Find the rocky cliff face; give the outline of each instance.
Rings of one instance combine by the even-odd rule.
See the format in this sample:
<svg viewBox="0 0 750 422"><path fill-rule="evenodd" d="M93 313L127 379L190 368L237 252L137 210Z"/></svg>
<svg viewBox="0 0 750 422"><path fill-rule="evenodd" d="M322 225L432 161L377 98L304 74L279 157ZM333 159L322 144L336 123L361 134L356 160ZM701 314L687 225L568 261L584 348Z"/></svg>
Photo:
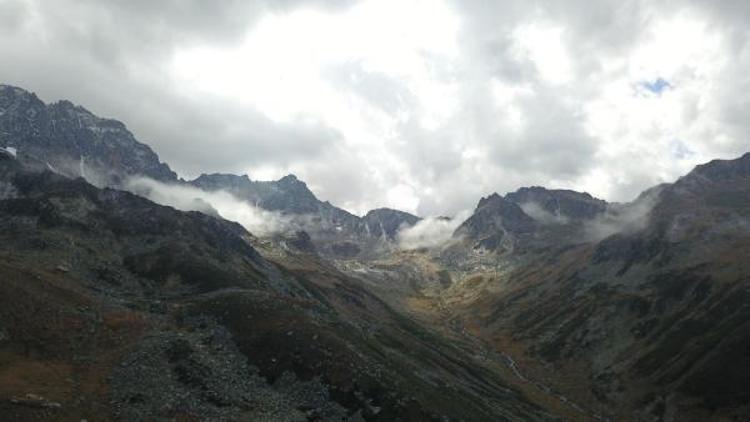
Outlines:
<svg viewBox="0 0 750 422"><path fill-rule="evenodd" d="M148 146L137 141L122 123L115 120L99 118L84 108L64 100L47 106L33 94L15 87L0 84L0 146L15 148L21 159L32 158L48 165L51 170L70 176L83 176L97 185L118 185L125 178L131 175L141 175L165 182L175 182L178 176L165 164L160 162L158 157Z"/></svg>
<svg viewBox="0 0 750 422"><path fill-rule="evenodd" d="M495 193L485 198L481 199L473 215L459 226L453 236L466 239L473 242L474 246L490 250L506 249L511 250L516 243L522 239L531 235L537 229L537 222L523 211L519 205Z"/></svg>
<svg viewBox="0 0 750 422"><path fill-rule="evenodd" d="M385 208L381 208L375 210L369 211L361 220L359 224L359 232L369 237L381 237L392 241L395 240L399 231L404 228L413 226L421 220L420 218L411 214L401 211Z"/></svg>

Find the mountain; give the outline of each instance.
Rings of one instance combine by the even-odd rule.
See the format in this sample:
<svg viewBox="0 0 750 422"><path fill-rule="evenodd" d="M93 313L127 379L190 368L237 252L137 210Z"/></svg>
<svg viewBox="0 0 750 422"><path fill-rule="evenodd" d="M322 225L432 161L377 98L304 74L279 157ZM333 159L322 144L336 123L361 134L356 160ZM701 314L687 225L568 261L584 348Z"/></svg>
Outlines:
<svg viewBox="0 0 750 422"><path fill-rule="evenodd" d="M252 181L247 175L241 176L229 174L204 174L189 183L194 186L207 191L225 191L250 204L266 210L278 212L288 217L291 227L290 231L306 231L320 253L338 257L363 257L390 248L389 242L394 242L399 228L412 226L418 222L420 218L405 212L383 208L371 211L361 218L333 205L326 201L320 201L309 189L305 183L293 175L288 175L276 181Z"/></svg>
<svg viewBox="0 0 750 422"><path fill-rule="evenodd" d="M143 420L183 418L206 420L430 420L547 419L550 415L504 382L496 370L407 318L375 296L358 280L347 276L313 254L301 254L279 261L265 257L279 256L237 224L197 212L184 212L158 205L127 192L93 186L81 178L70 179L46 170L31 170L6 153L0 156L0 183L14 189L0 201L0 414L4 420L69 420L84 417L96 420Z"/></svg>
<svg viewBox="0 0 750 422"><path fill-rule="evenodd" d="M141 175L165 182L176 182L177 176L148 146L137 141L122 123L116 120L99 118L84 108L65 101L46 105L33 94L19 88L0 84L0 145L15 148L21 159L28 157L47 164L53 170L69 176L83 176L99 186L118 185L129 175Z"/></svg>
<svg viewBox="0 0 750 422"><path fill-rule="evenodd" d="M641 195L638 200L616 210L624 215L637 211L638 217L602 239L584 238L575 243L553 245L526 255L498 259L489 265L513 265L499 276L497 270L475 273L472 283L463 283L445 294L443 300L455 302L456 319L471 327L472 333L500 351L514 350L514 359L527 362L527 376L555 380L546 386L565 395L569 401L588 403L592 409L616 420L743 420L750 412L747 404L750 367L746 346L750 343L750 297L748 292L750 267L750 154L735 160L718 160L702 165L674 183L662 185ZM593 220L604 225L607 219Z"/></svg>
<svg viewBox="0 0 750 422"><path fill-rule="evenodd" d="M480 247L485 249L496 250L500 248L512 249L514 244L520 239L530 235L537 229L537 222L525 213L518 204L495 193L480 200L473 214L455 230L454 237L464 238L473 242L475 248Z"/></svg>
<svg viewBox="0 0 750 422"><path fill-rule="evenodd" d="M534 186L482 198L471 216L462 222L439 219L434 221L449 239L436 246L401 251L397 246L399 230L419 224L419 217L393 209L374 209L361 218L320 200L295 176L261 182L231 174L205 174L192 181L179 180L155 154L119 125L65 102L47 106L22 89L2 87L0 151L0 416L4 420L293 420L350 421L623 420L662 421L747 420L750 409L750 153L733 160L713 160L673 182L651 187L630 203L608 203L585 193ZM143 176L190 191L225 191L290 223L282 232L258 236L222 218L209 202L198 198L184 212L118 189L127 176Z"/></svg>
<svg viewBox="0 0 750 422"><path fill-rule="evenodd" d="M386 208L379 208L368 212L361 220L360 225L360 233L363 229L365 235L385 238L391 240L395 240L398 233L402 228L413 226L419 222L421 218L402 211Z"/></svg>
<svg viewBox="0 0 750 422"><path fill-rule="evenodd" d="M82 107L65 100L46 105L32 93L16 87L0 84L0 146L13 148L22 160L71 177L83 177L89 182L101 187L122 187L130 176L146 177L167 184L184 184L170 168L146 145L138 141L122 122L98 117ZM403 224L412 225L418 218L406 213L362 219L327 202L320 201L309 189L305 183L292 174L275 181L251 181L248 177L229 174L203 174L188 184L207 191L226 191L256 207L289 215L301 217L290 231L308 230L321 252L339 256L356 256L382 249L375 241L381 238L380 222L385 221L387 229L385 238L391 241L395 238L395 230ZM210 205L196 202L194 209L213 214L217 213ZM367 227L374 227L370 233Z"/></svg>
<svg viewBox="0 0 750 422"><path fill-rule="evenodd" d="M251 181L247 175L240 176L229 174L203 174L189 183L204 190L211 191L223 190L260 208L272 211L279 211L292 214L316 214L330 216L332 222L344 225L348 222L355 221L354 216L327 203L319 201L309 189L306 184L293 175L288 175L276 181Z"/></svg>
<svg viewBox="0 0 750 422"><path fill-rule="evenodd" d="M276 211L289 215L304 215L313 217L316 225L332 230L354 231L360 219L356 216L327 202L320 201L309 189L305 183L293 175L288 175L276 181L251 181L247 175L240 176L229 174L204 174L189 183L206 191L226 191L238 198L260 208L271 211Z"/></svg>
<svg viewBox="0 0 750 422"><path fill-rule="evenodd" d="M582 193L570 190L551 190L541 187L535 186L522 188L505 196L506 199L517 204L529 212L537 211L541 218L546 217L538 211L545 211L548 218L556 219L560 221L568 219L579 220L591 219L605 212L607 208L607 202L596 198L587 193Z"/></svg>
<svg viewBox="0 0 750 422"><path fill-rule="evenodd" d="M653 194L645 192L639 200L624 204L610 203L593 197L589 194L568 190L553 190L535 186L521 188L504 196L495 193L480 200L473 214L456 229L453 235L454 246L448 248L444 258L457 265L467 268L477 264L475 256L466 253L468 247L480 253L504 253L514 256L529 254L533 256L548 249L563 246L567 247L600 240L629 227L637 226L642 220L643 215L651 205Z"/></svg>

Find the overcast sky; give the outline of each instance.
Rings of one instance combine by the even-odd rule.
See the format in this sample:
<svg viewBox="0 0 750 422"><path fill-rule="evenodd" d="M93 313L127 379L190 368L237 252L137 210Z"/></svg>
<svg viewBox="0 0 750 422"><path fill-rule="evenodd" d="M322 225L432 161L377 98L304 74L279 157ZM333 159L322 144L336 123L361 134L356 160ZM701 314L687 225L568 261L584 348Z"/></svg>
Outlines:
<svg viewBox="0 0 750 422"><path fill-rule="evenodd" d="M750 46L750 1L549 1L267 0L263 1L39 0L0 0L0 81L35 91L45 102L68 99L100 115L120 120L185 179L207 172L247 173L253 180L275 179L291 172L305 180L318 197L357 213L385 205L425 215L448 214L474 207L480 197L532 185L582 190L611 201L626 201L654 184L673 180L697 164L715 158L732 158L750 150Z"/></svg>

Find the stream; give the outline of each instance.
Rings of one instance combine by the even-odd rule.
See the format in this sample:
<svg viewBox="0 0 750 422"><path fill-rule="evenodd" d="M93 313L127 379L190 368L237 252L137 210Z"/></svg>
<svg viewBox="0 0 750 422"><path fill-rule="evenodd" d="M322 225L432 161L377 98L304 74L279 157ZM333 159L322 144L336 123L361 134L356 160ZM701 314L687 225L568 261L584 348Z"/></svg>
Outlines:
<svg viewBox="0 0 750 422"><path fill-rule="evenodd" d="M609 418L587 410L561 393L555 391L547 385L539 381L534 380L525 375L523 371L515 360L507 353L500 351L496 351L487 346L483 341L470 333L466 330L463 324L450 310L441 297L437 302L438 307L446 319L447 325L451 330L480 351L480 354L483 359L491 359L497 362L501 362L510 369L517 378L523 382L533 385L538 390L580 413L595 420L608 422Z"/></svg>

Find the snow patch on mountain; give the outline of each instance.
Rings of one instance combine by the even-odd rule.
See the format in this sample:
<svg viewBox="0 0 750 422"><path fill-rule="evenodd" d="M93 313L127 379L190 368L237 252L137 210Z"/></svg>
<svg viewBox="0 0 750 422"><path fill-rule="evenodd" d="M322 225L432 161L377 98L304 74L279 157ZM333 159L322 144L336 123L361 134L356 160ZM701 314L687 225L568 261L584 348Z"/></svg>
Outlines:
<svg viewBox="0 0 750 422"><path fill-rule="evenodd" d="M13 147L0 147L0 151L1 150L6 153L15 158L17 157L17 149Z"/></svg>

